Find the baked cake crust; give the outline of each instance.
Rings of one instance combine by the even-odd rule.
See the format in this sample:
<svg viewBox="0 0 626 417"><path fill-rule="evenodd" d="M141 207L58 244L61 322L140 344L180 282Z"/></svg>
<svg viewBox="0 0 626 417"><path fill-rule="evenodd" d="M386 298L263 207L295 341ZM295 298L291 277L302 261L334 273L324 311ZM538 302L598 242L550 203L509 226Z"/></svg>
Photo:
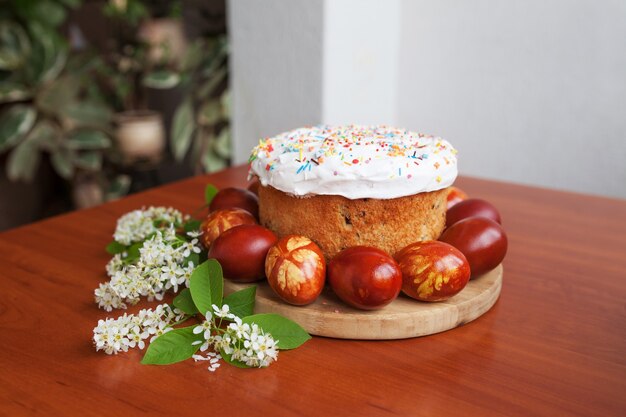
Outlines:
<svg viewBox="0 0 626 417"><path fill-rule="evenodd" d="M445 227L446 202L448 189L444 189L391 199L382 200L369 198L359 199L350 199L335 195L313 195L305 197L295 197L269 186L260 186L259 191L259 214L261 224L281 236L292 234L303 235L308 237L319 245L327 259L334 257L337 253L346 248L360 245L373 246L381 249L392 255L409 244L418 241L437 239Z"/></svg>

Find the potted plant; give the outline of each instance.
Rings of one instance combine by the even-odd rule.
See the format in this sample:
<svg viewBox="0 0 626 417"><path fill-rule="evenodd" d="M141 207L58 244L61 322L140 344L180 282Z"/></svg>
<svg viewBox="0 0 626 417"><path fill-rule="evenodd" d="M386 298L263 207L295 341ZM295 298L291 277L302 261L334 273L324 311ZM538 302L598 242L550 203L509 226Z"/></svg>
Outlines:
<svg viewBox="0 0 626 417"><path fill-rule="evenodd" d="M157 162L162 158L166 142L166 137L162 114L148 107L146 90L150 88L169 89L176 87L179 81L177 78L167 78L172 74L166 69L177 64L186 48L186 42L178 16L180 6L180 2L163 2L132 0L106 2L103 12L115 29L104 55L107 65L100 70L100 82L108 89L110 102L117 112L114 118L116 128L115 138L124 163L128 164L140 161Z"/></svg>
<svg viewBox="0 0 626 417"><path fill-rule="evenodd" d="M114 119L117 123L116 139L119 147L127 160L134 161L141 159L158 160L164 147L164 133L158 129L162 126L161 116L147 107L146 89L167 90L177 88L183 96L174 113L170 131L170 150L175 160L180 162L187 156L196 173L213 171L226 167L230 158L229 97L227 86L227 43L224 34L200 36L190 44L186 41L180 17L182 10L181 2L167 2L155 0L111 0L105 7L105 13L116 26L113 48L107 55L108 68L103 71L103 79L113 93L113 105L119 112Z"/></svg>
<svg viewBox="0 0 626 417"><path fill-rule="evenodd" d="M100 92L90 81L90 75L98 64L98 59L85 52L73 51L59 29L67 17L68 7L77 7L81 2L77 0L65 0L38 2L12 0L4 2L0 14L0 137L0 154L5 154L5 175L11 181L32 181L38 171L42 161L48 158L54 171L72 186L76 178L97 177L103 185L108 182L102 177L103 160L111 148L110 132L111 111L102 98Z"/></svg>
<svg viewBox="0 0 626 417"><path fill-rule="evenodd" d="M196 173L217 171L229 165L231 154L231 137L229 124L230 114L230 95L227 86L227 65L228 51L226 38L223 34L218 36L201 38L191 46L179 74L185 94L174 115L170 137L170 145L175 160L181 160L188 154Z"/></svg>

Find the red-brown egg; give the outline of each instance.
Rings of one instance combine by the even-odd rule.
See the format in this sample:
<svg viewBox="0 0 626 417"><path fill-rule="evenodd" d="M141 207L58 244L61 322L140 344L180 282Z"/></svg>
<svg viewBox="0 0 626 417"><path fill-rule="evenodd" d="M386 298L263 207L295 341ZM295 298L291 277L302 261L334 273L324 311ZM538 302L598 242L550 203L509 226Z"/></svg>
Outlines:
<svg viewBox="0 0 626 417"><path fill-rule="evenodd" d="M299 305L311 304L320 294L324 287L326 272L326 265L324 257L319 247L307 237L294 235L289 235L282 238L270 248L265 261L265 272L270 286L279 297L290 304Z"/></svg>
<svg viewBox="0 0 626 417"><path fill-rule="evenodd" d="M470 278L470 266L465 256L456 248L446 243L437 241L425 241L411 244L406 247L396 254L396 259L401 269L403 278L402 291L408 296L421 301L440 301L445 300L459 293L466 285Z"/></svg>
<svg viewBox="0 0 626 417"><path fill-rule="evenodd" d="M458 203L448 210L446 214L446 226L449 227L455 223L466 218L473 217L482 217L490 219L498 223L501 223L501 217L497 209L490 203L481 199L468 199Z"/></svg>
<svg viewBox="0 0 626 417"><path fill-rule="evenodd" d="M225 278L238 282L253 282L264 278L265 258L271 246L276 243L277 237L273 232L259 225L240 225L226 231L213 241L207 257L215 259L221 264Z"/></svg>
<svg viewBox="0 0 626 417"><path fill-rule="evenodd" d="M258 219L258 197L252 192L246 189L234 188L224 188L215 195L209 206L209 212L227 208L240 208L246 210L251 213L254 217Z"/></svg>
<svg viewBox="0 0 626 417"><path fill-rule="evenodd" d="M467 199L468 199L468 195L463 190L459 188L451 185L448 189L447 202L447 208L448 210L455 205Z"/></svg>
<svg viewBox="0 0 626 417"><path fill-rule="evenodd" d="M507 236L504 230L499 224L492 220L481 217L471 217L462 220L454 224L444 231L439 240L447 243L455 247L464 254L468 261L471 269L472 279L493 269L502 262L507 252L508 242Z"/></svg>
<svg viewBox="0 0 626 417"><path fill-rule="evenodd" d="M211 212L202 223L200 229L202 232L200 239L204 246L208 249L216 238L224 232L236 226L247 224L256 224L256 220L250 212L239 208L230 208L228 209L222 209Z"/></svg>
<svg viewBox="0 0 626 417"><path fill-rule="evenodd" d="M402 284L402 277L400 269L395 260L382 250L373 247L357 246L343 250L328 263L328 280L331 287L337 296L346 303L357 308L367 310L378 309L392 302L399 294Z"/></svg>

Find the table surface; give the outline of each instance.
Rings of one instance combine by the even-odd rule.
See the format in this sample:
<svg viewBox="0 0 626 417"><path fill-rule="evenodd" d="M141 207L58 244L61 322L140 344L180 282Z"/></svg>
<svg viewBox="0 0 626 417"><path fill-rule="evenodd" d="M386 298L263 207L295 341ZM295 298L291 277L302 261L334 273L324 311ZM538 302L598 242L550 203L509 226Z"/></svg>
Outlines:
<svg viewBox="0 0 626 417"><path fill-rule="evenodd" d="M110 240L118 216L145 205L169 205L191 214L202 202L204 186L209 182L219 187L245 185L245 166L206 176L197 177L135 195L91 209L72 213L0 233L0 415L183 415L220 414L226 416L258 414L279 416L352 415L609 416L626 416L626 201L595 197L462 177L456 183L471 195L489 200L500 209L509 238L509 252L504 262L504 284L500 299L490 311L475 321L449 331L425 337L394 341L350 341L315 337L297 350L282 352L277 363L264 370L244 370L224 365L214 373L206 371L206 364L189 361L165 367L140 365L141 350L111 357L95 351L90 337L98 319L119 314L100 311L93 301L93 289L107 278L104 269L109 257L103 249Z"/></svg>

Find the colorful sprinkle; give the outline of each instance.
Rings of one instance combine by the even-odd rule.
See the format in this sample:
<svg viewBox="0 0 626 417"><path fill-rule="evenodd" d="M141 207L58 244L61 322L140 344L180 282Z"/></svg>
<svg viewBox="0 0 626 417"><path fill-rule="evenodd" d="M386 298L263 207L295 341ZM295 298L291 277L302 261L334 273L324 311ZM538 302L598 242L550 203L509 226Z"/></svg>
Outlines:
<svg viewBox="0 0 626 417"><path fill-rule="evenodd" d="M387 174L391 178L401 178L412 179L417 172L422 177L424 170L433 169L439 170L443 165L456 165L456 150L440 138L386 126L359 126L353 125L336 127L321 125L298 129L270 138L261 139L250 155L249 162L253 165L261 163L258 167L267 171L273 171L275 167L290 164L295 174L299 175L319 169L330 161L341 164L343 169L364 175L362 169L356 172L357 166L380 160L389 161ZM432 159L432 164L420 164L420 161ZM341 170L332 170L333 176L339 176ZM437 182L442 182L441 176L437 176ZM382 166L377 162L376 167Z"/></svg>

